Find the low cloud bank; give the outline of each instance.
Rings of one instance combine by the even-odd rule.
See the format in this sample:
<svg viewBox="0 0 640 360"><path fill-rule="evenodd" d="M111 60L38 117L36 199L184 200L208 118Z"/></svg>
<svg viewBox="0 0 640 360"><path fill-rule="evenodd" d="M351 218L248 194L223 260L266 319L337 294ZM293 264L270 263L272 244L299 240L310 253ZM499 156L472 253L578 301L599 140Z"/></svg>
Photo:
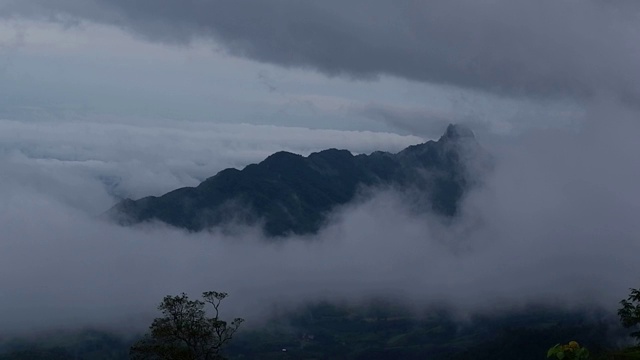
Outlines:
<svg viewBox="0 0 640 360"><path fill-rule="evenodd" d="M241 124L224 124L171 121L150 121L138 120L125 123L108 118L91 120L58 122L27 122L0 120L0 160L6 181L31 186L35 191L48 193L77 208L97 214L112 206L115 198L138 198L150 195L159 195L183 186L195 186L207 178L228 167L241 168L248 164L261 161L274 152L283 150L305 155L328 148L348 149L356 153L368 153L378 150L397 152L408 146L425 141L420 137L362 131L347 131Z"/></svg>
<svg viewBox="0 0 640 360"><path fill-rule="evenodd" d="M633 114L617 113L609 123L587 119L579 129L542 131L488 144L496 158L496 168L464 201L462 216L447 226L438 219L410 211L402 195L392 190L381 190L373 196L336 210L329 225L317 236L271 243L264 241L258 229L247 228L232 236L215 233L190 234L157 224L127 229L97 220L85 207L70 203L72 191L79 188L78 202L106 203L109 198L101 183L82 171L60 171L47 166L15 165L15 152L3 153L0 214L0 287L4 290L0 298L0 330L4 332L91 325L143 329L154 314L155 306L164 295L185 292L195 295L210 288L229 292L228 313L255 321L265 317L274 306L292 306L315 300L358 301L373 297L389 297L413 305L448 304L464 312L488 311L535 302L566 306L597 305L613 311L630 286L638 286L640 242L637 215L640 211L640 169L636 159L640 146L634 135L640 130ZM131 135L132 142L143 143L144 136ZM613 112L593 112L594 119Z"/></svg>

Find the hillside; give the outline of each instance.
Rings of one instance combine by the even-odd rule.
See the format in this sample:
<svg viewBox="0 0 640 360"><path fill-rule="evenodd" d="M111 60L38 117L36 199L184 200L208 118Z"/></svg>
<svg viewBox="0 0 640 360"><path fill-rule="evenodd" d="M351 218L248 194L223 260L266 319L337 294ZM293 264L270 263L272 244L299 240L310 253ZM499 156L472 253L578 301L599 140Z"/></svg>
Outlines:
<svg viewBox="0 0 640 360"><path fill-rule="evenodd" d="M108 211L108 215L122 225L130 225L150 221L158 221L194 232L235 222L249 225L261 223L267 236L284 236L290 234L309 234L317 232L326 221L327 214L336 207L352 201L361 189L371 187L393 187L419 190L426 198L424 209L445 216L455 216L459 202L472 180L466 165L466 159L483 153L472 132L467 128L457 125L450 125L440 139L409 147L396 154L385 152L355 155L346 150L331 149L311 154L307 157L287 152L277 152L258 164L251 164L242 169L226 169L207 179L196 187L181 188L158 197L151 196L136 200L126 199Z"/></svg>

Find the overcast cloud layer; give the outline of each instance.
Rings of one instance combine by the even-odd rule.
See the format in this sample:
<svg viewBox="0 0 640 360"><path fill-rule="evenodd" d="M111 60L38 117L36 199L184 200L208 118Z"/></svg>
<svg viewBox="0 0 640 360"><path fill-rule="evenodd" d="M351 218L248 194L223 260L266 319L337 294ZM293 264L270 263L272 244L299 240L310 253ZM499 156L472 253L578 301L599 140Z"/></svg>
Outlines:
<svg viewBox="0 0 640 360"><path fill-rule="evenodd" d="M327 74L364 78L387 74L418 81L453 85L512 96L530 96L544 98L564 95L586 100L602 92L637 106L640 99L640 71L637 65L640 61L640 6L635 1L480 0L395 1L389 0L316 1L310 0L243 1L227 0L197 1L171 0L1 0L0 13L6 17L16 15L54 20L72 24L76 21L88 20L115 25L150 40L184 45L196 38L213 38L232 54L278 65L316 69Z"/></svg>

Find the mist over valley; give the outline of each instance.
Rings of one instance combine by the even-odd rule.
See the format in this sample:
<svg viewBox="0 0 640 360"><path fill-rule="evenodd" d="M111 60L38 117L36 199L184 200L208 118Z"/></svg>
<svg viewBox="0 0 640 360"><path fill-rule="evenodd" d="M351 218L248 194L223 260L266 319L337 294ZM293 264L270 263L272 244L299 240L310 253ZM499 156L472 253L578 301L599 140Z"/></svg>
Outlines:
<svg viewBox="0 0 640 360"><path fill-rule="evenodd" d="M246 319L223 353L230 359L444 359L543 358L548 347L576 339L595 355L634 344L615 313L640 275L640 185L639 60L637 4L627 1L546 1L372 2L248 1L244 4L223 0L195 2L94 0L80 1L0 0L0 299L0 359L129 359L129 348L159 315L156 307L165 296L185 293L195 298L205 291L225 291L221 317Z"/></svg>

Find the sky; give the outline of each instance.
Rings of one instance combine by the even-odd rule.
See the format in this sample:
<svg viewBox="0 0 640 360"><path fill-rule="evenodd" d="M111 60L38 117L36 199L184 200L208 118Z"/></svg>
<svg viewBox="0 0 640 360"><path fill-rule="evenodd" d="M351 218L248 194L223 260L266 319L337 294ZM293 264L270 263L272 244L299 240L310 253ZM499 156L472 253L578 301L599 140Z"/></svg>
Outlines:
<svg viewBox="0 0 640 360"><path fill-rule="evenodd" d="M593 302L611 311L638 279L640 192L639 134L640 90L640 3L623 0L483 0L433 1L351 0L347 1L275 0L0 0L0 229L0 287L11 290L0 293L0 331L94 324L131 324L132 318L145 318L164 294L181 292L228 291L234 301L231 311L255 320L277 303L293 304L322 298L355 300L391 294L413 304L452 303L458 308L477 311L544 300L572 306ZM267 244L255 228L242 229L234 236L215 233L189 234L157 224L140 228L121 228L96 218L122 198L158 195L182 186L193 186L226 167L241 168L281 149L305 155L327 148L346 148L353 152L398 151L407 146L438 138L449 123L466 124L496 159L496 168L464 199L462 216L450 227L435 219L411 213L394 191L381 191L336 210L328 227L310 239L291 238L280 244Z"/></svg>

